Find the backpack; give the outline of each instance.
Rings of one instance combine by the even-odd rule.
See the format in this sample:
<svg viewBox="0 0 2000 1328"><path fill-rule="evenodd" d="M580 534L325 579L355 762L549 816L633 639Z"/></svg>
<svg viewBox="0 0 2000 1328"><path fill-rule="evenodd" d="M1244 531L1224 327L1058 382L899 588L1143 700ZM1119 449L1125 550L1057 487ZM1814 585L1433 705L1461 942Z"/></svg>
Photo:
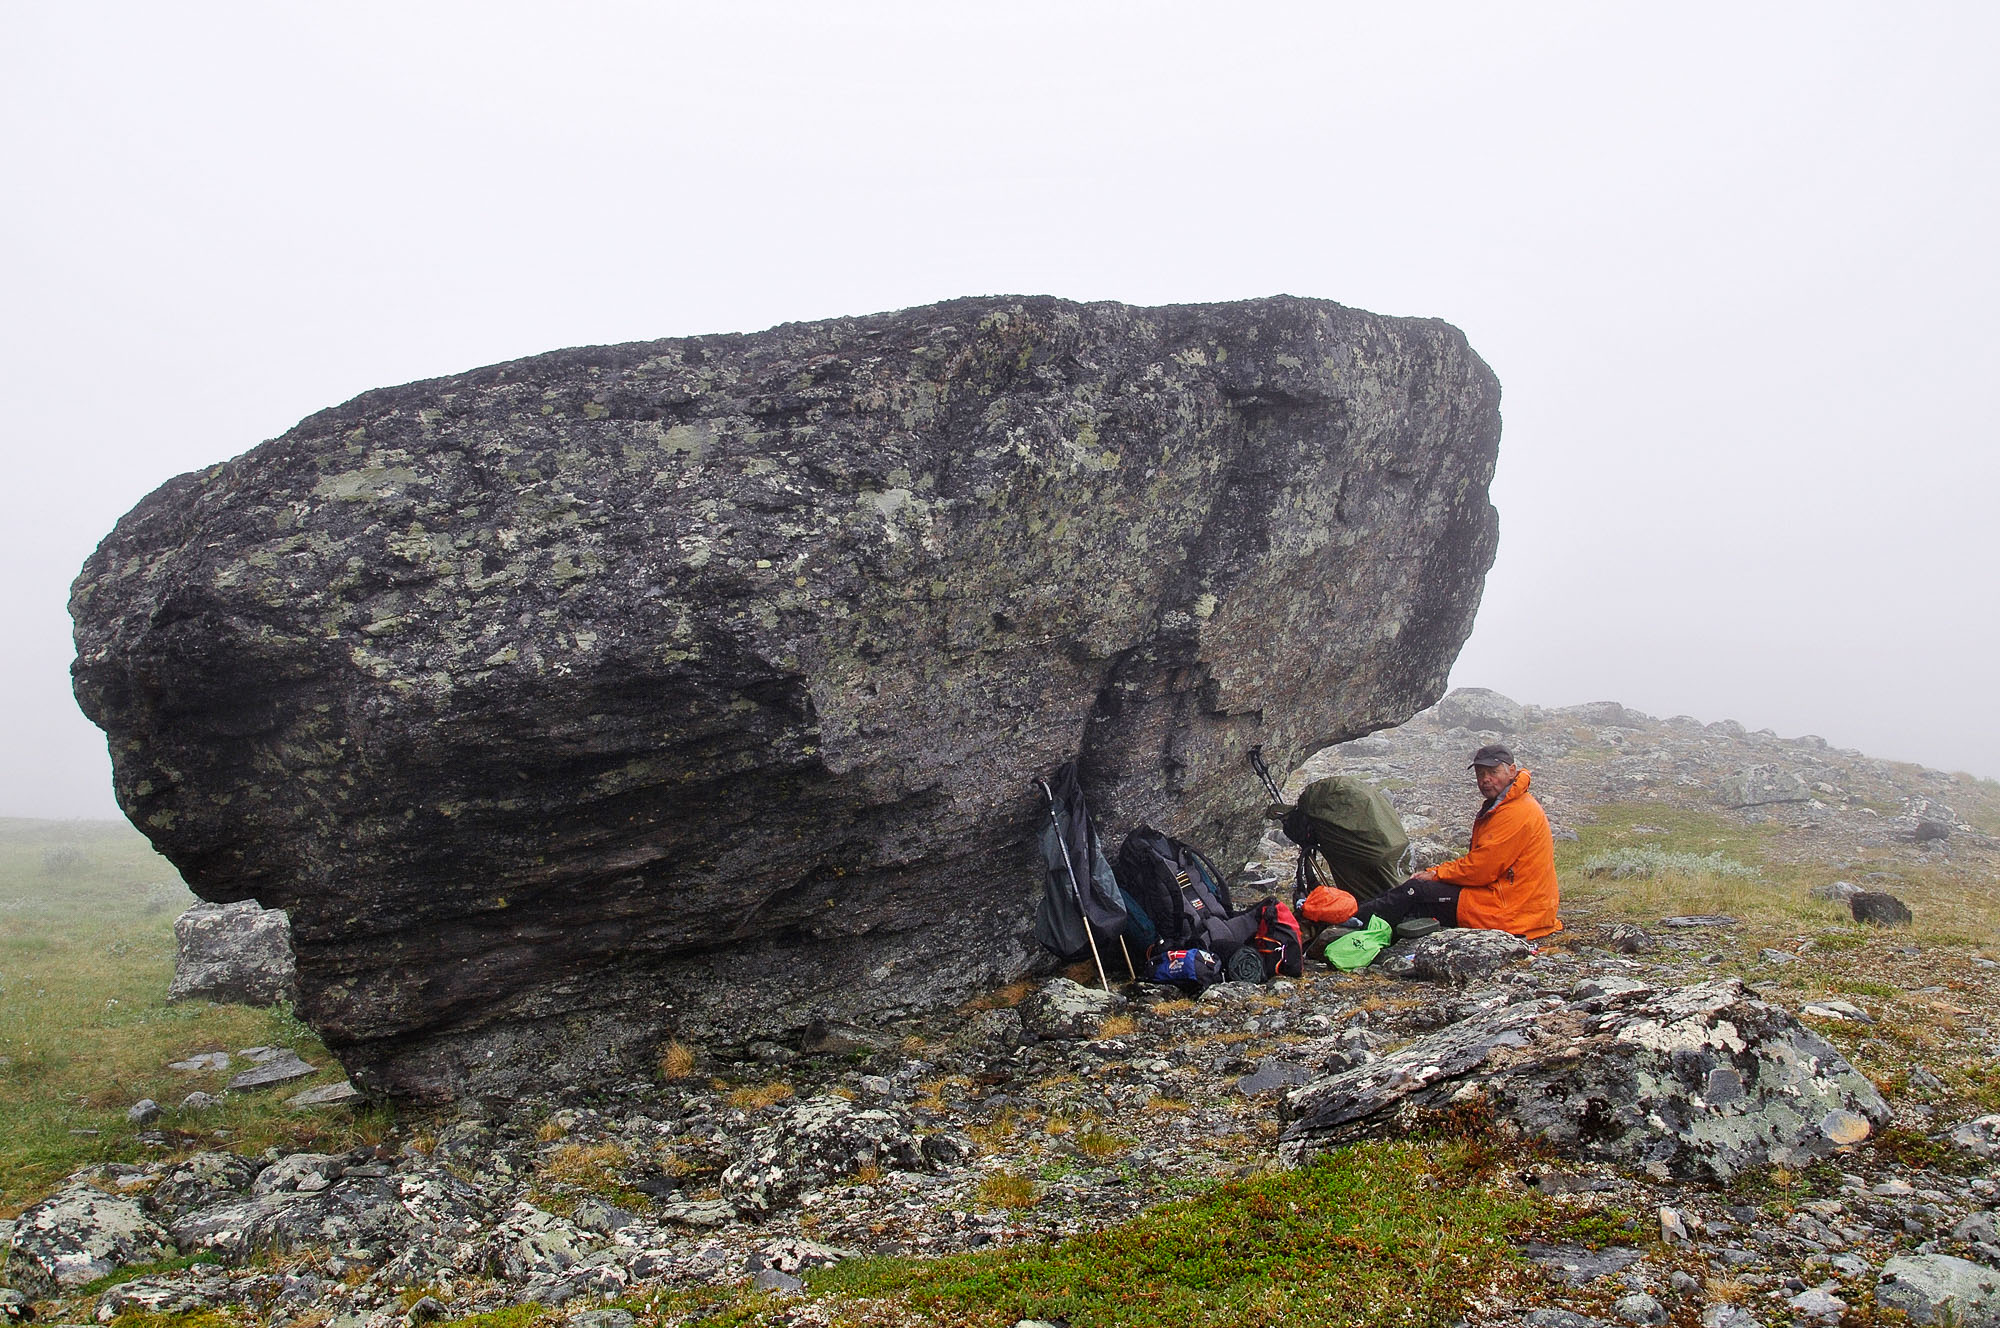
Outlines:
<svg viewBox="0 0 2000 1328"><path fill-rule="evenodd" d="M1309 783L1283 821L1283 834L1299 846L1299 886L1294 899L1302 899L1319 883L1310 860L1315 849L1324 857L1336 883L1363 904L1402 884L1414 868L1409 842L1399 817L1382 793L1366 780L1352 776L1332 776Z"/></svg>
<svg viewBox="0 0 2000 1328"><path fill-rule="evenodd" d="M1297 920L1288 906L1274 898L1266 898L1248 911L1259 923L1250 945L1263 960L1262 979L1267 981L1276 976L1301 977L1303 970L1303 936Z"/></svg>
<svg viewBox="0 0 2000 1328"><path fill-rule="evenodd" d="M1142 910L1158 935L1158 946L1165 950L1200 949L1209 951L1221 962L1251 940L1256 930L1255 918L1235 912L1229 889L1221 873L1200 851L1142 824L1127 835L1112 865L1120 890Z"/></svg>
<svg viewBox="0 0 2000 1328"><path fill-rule="evenodd" d="M1153 972L1153 982L1199 991L1223 979L1224 965L1210 952L1199 949L1175 949L1160 954Z"/></svg>

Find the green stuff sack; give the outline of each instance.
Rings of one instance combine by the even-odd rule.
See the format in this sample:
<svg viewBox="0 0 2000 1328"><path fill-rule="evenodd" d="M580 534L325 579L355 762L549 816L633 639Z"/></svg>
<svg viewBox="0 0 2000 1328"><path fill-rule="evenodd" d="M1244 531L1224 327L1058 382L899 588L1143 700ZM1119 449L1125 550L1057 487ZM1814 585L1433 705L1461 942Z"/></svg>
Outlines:
<svg viewBox="0 0 2000 1328"><path fill-rule="evenodd" d="M1386 919L1374 915L1363 929L1346 932L1328 943L1325 948L1324 957L1329 966L1345 970L1353 970L1368 966L1394 939L1394 928Z"/></svg>
<svg viewBox="0 0 2000 1328"><path fill-rule="evenodd" d="M1397 813L1380 791L1360 776L1330 776L1308 785L1283 823L1285 835L1308 850L1315 849L1324 857L1336 882L1363 904L1402 884L1413 870L1408 839Z"/></svg>

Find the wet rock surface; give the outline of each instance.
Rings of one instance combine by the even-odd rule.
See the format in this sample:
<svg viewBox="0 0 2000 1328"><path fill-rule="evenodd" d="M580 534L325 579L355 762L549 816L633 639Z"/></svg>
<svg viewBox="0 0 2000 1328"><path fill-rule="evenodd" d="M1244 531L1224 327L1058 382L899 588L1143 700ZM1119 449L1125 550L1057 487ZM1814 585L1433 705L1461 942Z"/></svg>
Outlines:
<svg viewBox="0 0 2000 1328"><path fill-rule="evenodd" d="M72 592L79 703L111 735L119 803L204 898L283 907L291 918L302 1009L364 1090L427 1100L602 1078L650 1063L663 1039L788 1042L819 1023L869 1022L943 1006L1032 967L1026 909L1042 803L1029 781L1076 754L1108 835L1151 820L1239 861L1259 833L1262 798L1241 771L1252 742L1280 761L1402 719L1440 694L1495 551L1496 517L1485 496L1499 436L1498 383L1450 326L1283 298L1156 309L986 298L754 333L570 350L358 397L231 461L172 480L128 514L87 563Z"/></svg>

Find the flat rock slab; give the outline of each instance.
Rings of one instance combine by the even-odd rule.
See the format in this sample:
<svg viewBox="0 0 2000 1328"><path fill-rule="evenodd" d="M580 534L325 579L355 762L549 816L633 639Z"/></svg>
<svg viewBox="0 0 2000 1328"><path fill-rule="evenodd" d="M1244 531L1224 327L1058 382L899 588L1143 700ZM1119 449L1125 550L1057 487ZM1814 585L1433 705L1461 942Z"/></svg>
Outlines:
<svg viewBox="0 0 2000 1328"><path fill-rule="evenodd" d="M1891 1114L1881 1095L1826 1042L1782 1008L1752 998L1737 979L1727 979L1680 988L1636 991L1575 1002L1550 995L1476 1015L1370 1062L1312 1082L1287 1096L1291 1121L1280 1138L1280 1159L1292 1166L1345 1142L1408 1131L1430 1113L1479 1099L1511 1128L1580 1157L1642 1167L1658 1176L1728 1179L1748 1166L1816 1160L1864 1139Z"/></svg>
<svg viewBox="0 0 2000 1328"><path fill-rule="evenodd" d="M1687 915L1661 918L1658 925L1676 929L1692 929L1734 927L1738 925L1738 920L1731 915Z"/></svg>
<svg viewBox="0 0 2000 1328"><path fill-rule="evenodd" d="M306 1062L295 1053L287 1049L284 1054L268 1058L237 1074L228 1081L227 1088L232 1091L242 1091L268 1087L310 1076L318 1072L316 1067Z"/></svg>
<svg viewBox="0 0 2000 1328"><path fill-rule="evenodd" d="M179 1072L190 1073L219 1071L228 1069L231 1063L231 1058L227 1052L216 1052L201 1054L169 1064L168 1068Z"/></svg>
<svg viewBox="0 0 2000 1328"><path fill-rule="evenodd" d="M818 1020L871 1026L944 1007L1033 971L1034 844L1047 809L1032 780L1078 757L1093 814L1112 843L1143 820L1240 863L1262 835L1262 795L1243 775L1243 751L1259 742L1277 765L1404 718L1440 694L1474 617L1499 534L1487 491L1499 446L1499 383L1454 327L1293 298L1155 308L1010 296L728 335L573 349L363 395L231 460L170 480L119 521L73 583L78 703L110 736L118 801L205 900L254 898L289 914L302 1009L364 1090L424 1100L598 1081L649 1068L662 1041L792 1044Z"/></svg>
<svg viewBox="0 0 2000 1328"><path fill-rule="evenodd" d="M344 1080L307 1090L287 1099L287 1106L296 1110L307 1110L358 1105L366 1102L366 1097L349 1081Z"/></svg>
<svg viewBox="0 0 2000 1328"><path fill-rule="evenodd" d="M1566 1285L1579 1287L1618 1273L1644 1257L1643 1250L1625 1246L1610 1246L1594 1251L1579 1245L1530 1242L1521 1249L1525 1257L1543 1267Z"/></svg>

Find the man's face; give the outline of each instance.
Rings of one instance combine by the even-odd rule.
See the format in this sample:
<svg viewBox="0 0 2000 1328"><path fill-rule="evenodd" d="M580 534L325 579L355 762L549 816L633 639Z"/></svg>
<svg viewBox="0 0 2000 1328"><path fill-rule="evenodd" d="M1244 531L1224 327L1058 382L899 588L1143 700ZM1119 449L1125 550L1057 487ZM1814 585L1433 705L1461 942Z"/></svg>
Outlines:
<svg viewBox="0 0 2000 1328"><path fill-rule="evenodd" d="M1474 768L1476 782L1483 798L1491 799L1505 792L1512 783L1519 769L1511 763L1491 766L1478 766Z"/></svg>

